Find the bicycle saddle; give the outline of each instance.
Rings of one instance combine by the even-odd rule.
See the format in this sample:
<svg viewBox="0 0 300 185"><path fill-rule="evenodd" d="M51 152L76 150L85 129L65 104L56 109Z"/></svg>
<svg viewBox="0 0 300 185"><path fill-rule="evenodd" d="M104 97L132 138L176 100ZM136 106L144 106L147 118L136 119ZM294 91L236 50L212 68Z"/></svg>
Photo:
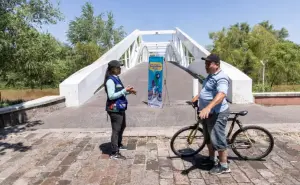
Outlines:
<svg viewBox="0 0 300 185"><path fill-rule="evenodd" d="M244 111L234 112L230 112L230 114L235 114L240 116L244 116L249 112L245 110Z"/></svg>

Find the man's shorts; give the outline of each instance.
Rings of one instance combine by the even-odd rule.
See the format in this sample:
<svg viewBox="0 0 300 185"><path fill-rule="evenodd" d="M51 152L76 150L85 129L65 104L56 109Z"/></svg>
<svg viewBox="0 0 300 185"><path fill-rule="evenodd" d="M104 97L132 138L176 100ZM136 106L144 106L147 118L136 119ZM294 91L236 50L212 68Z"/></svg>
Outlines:
<svg viewBox="0 0 300 185"><path fill-rule="evenodd" d="M205 119L203 123L203 130L205 138L207 138L206 140L206 144L210 144L211 143L214 150L217 151L221 151L226 150L227 146L226 135L226 127L228 119L228 118L230 114L229 108L224 111L219 113L215 113L215 112L208 117L210 118Z"/></svg>

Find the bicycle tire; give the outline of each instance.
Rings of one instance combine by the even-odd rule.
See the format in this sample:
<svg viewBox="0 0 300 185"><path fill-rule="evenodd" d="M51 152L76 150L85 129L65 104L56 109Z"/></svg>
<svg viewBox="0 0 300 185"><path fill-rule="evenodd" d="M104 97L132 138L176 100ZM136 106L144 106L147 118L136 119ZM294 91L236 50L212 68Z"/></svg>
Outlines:
<svg viewBox="0 0 300 185"><path fill-rule="evenodd" d="M190 154L183 154L177 151L174 146L174 142L178 135L183 132L187 130L192 130L190 129L195 130L196 128L196 126L187 126L189 127L185 127L181 129L174 134L171 139L170 145L171 149L174 153L176 155L180 157L188 157L193 156L200 152L205 146L205 140L203 140L203 142L199 148L200 149L194 150L196 151ZM203 129L198 127L198 131L202 133L203 134Z"/></svg>
<svg viewBox="0 0 300 185"><path fill-rule="evenodd" d="M251 126L246 126L236 131L233 135L231 141L231 143L234 143L235 140L238 135L239 134L244 131L250 129L255 130L259 130L265 133L268 137L270 141L270 144L268 149L261 155L257 157L250 157L242 155L237 151L235 147L233 147L231 148L234 153L239 157L245 160L259 160L265 157L270 154L274 147L274 139L272 135L269 131L262 127L253 125L249 125Z"/></svg>

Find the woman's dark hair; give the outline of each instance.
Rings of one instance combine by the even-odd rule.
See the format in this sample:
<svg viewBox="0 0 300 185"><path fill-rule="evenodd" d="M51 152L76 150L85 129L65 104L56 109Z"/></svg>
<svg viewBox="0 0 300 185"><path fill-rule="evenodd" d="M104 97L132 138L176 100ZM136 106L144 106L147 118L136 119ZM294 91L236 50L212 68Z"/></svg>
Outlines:
<svg viewBox="0 0 300 185"><path fill-rule="evenodd" d="M104 81L105 92L107 93L107 89L106 84L107 81L109 76L112 75L112 71L113 67L108 65L107 69L106 70Z"/></svg>

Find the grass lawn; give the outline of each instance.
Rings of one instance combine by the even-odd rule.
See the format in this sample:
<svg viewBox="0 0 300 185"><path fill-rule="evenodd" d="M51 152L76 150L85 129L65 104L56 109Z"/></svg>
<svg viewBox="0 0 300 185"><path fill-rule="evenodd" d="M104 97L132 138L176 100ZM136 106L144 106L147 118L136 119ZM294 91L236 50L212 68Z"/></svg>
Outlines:
<svg viewBox="0 0 300 185"><path fill-rule="evenodd" d="M273 92L300 92L300 85L275 85L277 86L273 86L272 89Z"/></svg>

